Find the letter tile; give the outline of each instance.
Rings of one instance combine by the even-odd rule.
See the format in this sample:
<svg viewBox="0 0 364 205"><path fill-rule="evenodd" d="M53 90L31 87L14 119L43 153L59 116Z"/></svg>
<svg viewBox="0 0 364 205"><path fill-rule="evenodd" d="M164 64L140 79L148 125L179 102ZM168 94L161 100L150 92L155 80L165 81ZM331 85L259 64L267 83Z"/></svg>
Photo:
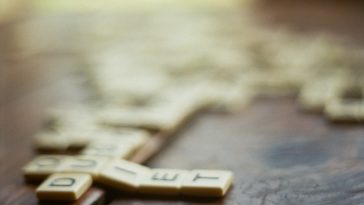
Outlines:
<svg viewBox="0 0 364 205"><path fill-rule="evenodd" d="M150 172L150 169L141 165L124 160L120 159L113 161L108 165L102 169L97 180L104 184L109 185L113 187L118 188L124 191L135 192L139 187L140 178L146 174Z"/></svg>
<svg viewBox="0 0 364 205"><path fill-rule="evenodd" d="M170 169L153 169L150 173L144 176L141 181L139 191L141 193L149 194L166 195L178 195L180 191L181 185L183 178L187 175L187 171L182 170Z"/></svg>
<svg viewBox="0 0 364 205"><path fill-rule="evenodd" d="M26 179L26 180L33 181L42 180L54 173L60 171L60 169L66 158L66 156L58 155L40 155L27 164L23 169L24 175Z"/></svg>
<svg viewBox="0 0 364 205"><path fill-rule="evenodd" d="M98 175L100 171L103 167L109 160L110 159L106 157L92 156L73 156L75 157L70 157L65 160L61 168L61 172L70 173L82 173L89 174L95 179Z"/></svg>
<svg viewBox="0 0 364 205"><path fill-rule="evenodd" d="M112 142L96 142L91 144L82 151L82 155L100 156L104 157L117 158L128 158L135 150L134 145L130 143L121 144Z"/></svg>
<svg viewBox="0 0 364 205"><path fill-rule="evenodd" d="M86 174L66 173L57 173L52 175L44 182L37 188L36 193L37 197L41 200L72 201L79 199L90 187L92 183L92 179L90 175Z"/></svg>
<svg viewBox="0 0 364 205"><path fill-rule="evenodd" d="M211 170L194 170L188 173L187 177L185 177L182 183L181 193L184 195L193 196L219 197L223 197L231 185L233 180L233 173L229 171Z"/></svg>
<svg viewBox="0 0 364 205"><path fill-rule="evenodd" d="M37 147L37 149L44 150L59 150L61 151L66 150L69 148L70 144L69 139L60 134L56 132L40 132L42 133L38 133L35 137L35 143Z"/></svg>

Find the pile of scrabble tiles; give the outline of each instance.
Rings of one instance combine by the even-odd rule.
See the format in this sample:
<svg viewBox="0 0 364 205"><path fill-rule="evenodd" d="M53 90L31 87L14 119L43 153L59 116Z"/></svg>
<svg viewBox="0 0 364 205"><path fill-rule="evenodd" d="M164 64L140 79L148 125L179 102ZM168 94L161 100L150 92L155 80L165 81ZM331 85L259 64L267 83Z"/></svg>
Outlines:
<svg viewBox="0 0 364 205"><path fill-rule="evenodd" d="M18 28L20 49L23 56L44 56L60 66L67 60L79 65L75 70L87 79L83 84L92 94L87 102L52 109L46 117L46 126L35 135L35 146L39 151L55 151L58 155L40 155L23 168L26 181L44 181L37 189L37 196L42 200L76 200L91 186L92 180L124 192L136 192L142 194L220 197L225 195L233 181L233 172L225 170L205 170L198 167L194 170L181 170L145 167L141 164L161 148L163 139L173 135L186 121L202 110L230 112L239 112L253 102L255 97L298 94L298 101L303 110L323 112L331 120L364 121L362 52L355 50L348 51L338 40L325 36L304 37L282 30L273 31L259 26L251 20L249 15L234 7L219 10L200 10L177 8L154 12L105 13L88 15L39 15L20 24ZM70 150L77 150L77 155L59 155Z"/></svg>

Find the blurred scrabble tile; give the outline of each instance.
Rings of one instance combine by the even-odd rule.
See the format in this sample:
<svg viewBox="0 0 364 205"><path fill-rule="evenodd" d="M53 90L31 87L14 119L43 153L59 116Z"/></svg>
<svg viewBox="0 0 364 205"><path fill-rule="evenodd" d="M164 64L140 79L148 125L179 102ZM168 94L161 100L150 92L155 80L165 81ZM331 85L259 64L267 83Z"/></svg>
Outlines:
<svg viewBox="0 0 364 205"><path fill-rule="evenodd" d="M108 141L104 142L94 142L87 146L81 153L83 155L99 156L103 157L118 158L123 158L125 159L131 156L135 150L135 146L131 143L127 142L122 144Z"/></svg>
<svg viewBox="0 0 364 205"><path fill-rule="evenodd" d="M196 112L201 108L201 102L197 99L202 97L193 92L190 93L185 90L180 92L178 90L164 92L158 96L150 100L148 104L142 106L132 107L127 107L109 106L102 110L98 114L98 122L105 125L117 127L123 127L142 128L150 130L163 131L173 131L180 125L190 116Z"/></svg>
<svg viewBox="0 0 364 205"><path fill-rule="evenodd" d="M325 109L325 113L331 121L338 121L357 122L364 121L364 115L363 111L364 107L364 86L352 80L353 81L348 81L344 84L337 88L336 95L331 100L326 103Z"/></svg>
<svg viewBox="0 0 364 205"><path fill-rule="evenodd" d="M82 127L78 128L62 129L59 131L61 135L68 140L70 149L71 148L82 148L88 145L89 144L96 138L98 130L91 125L89 126L91 127L87 128Z"/></svg>
<svg viewBox="0 0 364 205"><path fill-rule="evenodd" d="M138 71L138 69L132 69L124 70L117 66L115 67L119 69L114 69L115 66L109 66L110 62L104 62L101 64L108 64L102 66L102 70L100 67L96 66L92 70L92 75L93 83L98 93L110 102L119 105L132 104L139 101L143 99L148 99L152 97L162 89L167 84L169 79L166 76L166 75L156 70L143 70L143 72ZM120 81L120 76L129 76L121 80Z"/></svg>
<svg viewBox="0 0 364 205"><path fill-rule="evenodd" d="M139 188L140 184L140 179L146 174L150 172L150 169L141 165L127 161L123 160L114 160L102 169L97 180L101 183L123 190L123 191L134 192Z"/></svg>
<svg viewBox="0 0 364 205"><path fill-rule="evenodd" d="M224 196L227 191L232 184L233 178L233 173L229 171L211 170L193 170L187 174L182 183L181 194L188 196L197 196L216 197L220 197Z"/></svg>
<svg viewBox="0 0 364 205"><path fill-rule="evenodd" d="M206 97L206 106L211 110L216 111L231 112L235 112L243 109L249 106L252 101L253 101L255 94L252 90L245 86L240 83L234 83L210 82L208 85L205 93Z"/></svg>
<svg viewBox="0 0 364 205"><path fill-rule="evenodd" d="M100 114L100 122L103 124L119 127L124 127L143 128L151 130L168 130L173 128L178 121L175 116L180 114L178 112L171 112L167 113L164 109L149 108L138 108L132 107L130 108L113 108Z"/></svg>
<svg viewBox="0 0 364 205"><path fill-rule="evenodd" d="M87 174L65 173L57 173L52 175L45 181L36 189L36 193L37 197L41 200L70 201L74 201L80 198L90 187L92 183L92 177Z"/></svg>
<svg viewBox="0 0 364 205"><path fill-rule="evenodd" d="M320 112L324 110L325 104L333 98L334 98L337 93L338 89L338 88L342 83L341 79L337 78L328 78L330 79L325 78L321 79L319 78L317 79L311 80L305 84L303 86L300 91L298 98L298 101L300 105L303 110L318 112Z"/></svg>
<svg viewBox="0 0 364 205"><path fill-rule="evenodd" d="M105 164L109 162L109 159L105 157L91 156L71 156L73 157L68 157L64 162L60 168L61 172L70 173L81 173L90 174L94 179L97 178L98 174Z"/></svg>
<svg viewBox="0 0 364 205"><path fill-rule="evenodd" d="M24 177L25 175L26 180L33 181L41 180L45 178L54 173L59 172L64 162L67 157L66 156L56 155L40 155L27 164L23 169Z"/></svg>
<svg viewBox="0 0 364 205"><path fill-rule="evenodd" d="M62 151L66 150L70 147L70 143L69 139L60 134L56 132L44 131L46 132L41 132L36 135L35 138L35 144L37 148L37 149L44 150L53 150Z"/></svg>
<svg viewBox="0 0 364 205"><path fill-rule="evenodd" d="M102 128L97 123L96 118L95 111L98 107L86 104L81 106L77 104L75 105L72 104L68 105L64 105L60 107L48 110L46 117L46 124L44 129L53 131L53 133L56 133L60 136L67 139L70 147L82 147L86 145L94 138L96 133Z"/></svg>
<svg viewBox="0 0 364 205"><path fill-rule="evenodd" d="M359 122L364 120L364 113L362 112L364 105L364 103L350 103L350 104L343 102L339 100L331 100L333 101L328 102L326 106L325 107L325 113L328 118L333 121Z"/></svg>
<svg viewBox="0 0 364 205"><path fill-rule="evenodd" d="M137 149L145 144L150 138L151 137L149 133L145 131L140 129L120 128L114 129L109 127L108 130L106 127L104 130L100 130L98 133L98 137L97 137L93 139L93 143L100 143L111 142L122 145L126 144L131 145L136 149Z"/></svg>
<svg viewBox="0 0 364 205"><path fill-rule="evenodd" d="M187 173L188 172L183 170L167 169L151 169L153 170L149 173L143 176L140 183L139 192L144 194L165 195L178 195L180 191L181 187L182 180L183 180Z"/></svg>

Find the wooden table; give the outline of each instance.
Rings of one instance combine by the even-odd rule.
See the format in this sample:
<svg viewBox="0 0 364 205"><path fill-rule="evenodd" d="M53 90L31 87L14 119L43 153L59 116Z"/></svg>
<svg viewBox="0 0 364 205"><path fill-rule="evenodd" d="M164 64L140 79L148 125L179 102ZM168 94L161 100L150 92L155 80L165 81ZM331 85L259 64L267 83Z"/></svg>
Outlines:
<svg viewBox="0 0 364 205"><path fill-rule="evenodd" d="M110 190L106 192L106 204L266 204L318 204L339 205L364 204L364 126L360 124L330 124L321 115L301 112L295 103L294 96L275 98L261 98L248 109L235 114L201 113L182 128L154 158L147 162L150 167L158 167L192 169L196 168L229 169L235 173L234 186L223 199L150 198L146 197L129 196ZM32 136L40 127L44 109L60 101L76 101L82 99L78 94L84 92L68 77L58 77L51 80L40 74L45 72L36 67L36 61L30 66L10 59L0 61L0 204L38 204L33 190L34 186L25 184L22 177L21 168L35 155L32 145ZM364 29L361 25L364 18L363 4L358 1L318 1L259 1L256 6L258 19L270 25L293 25L296 30L306 32L315 32L318 28L347 37L353 42L364 43L360 37L364 34ZM309 15L301 10L309 11Z"/></svg>

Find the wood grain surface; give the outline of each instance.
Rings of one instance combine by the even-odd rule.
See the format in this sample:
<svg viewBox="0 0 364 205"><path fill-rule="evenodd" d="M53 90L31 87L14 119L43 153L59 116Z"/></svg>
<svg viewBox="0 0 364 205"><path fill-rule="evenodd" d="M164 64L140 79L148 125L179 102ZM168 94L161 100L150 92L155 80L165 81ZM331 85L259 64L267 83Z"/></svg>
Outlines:
<svg viewBox="0 0 364 205"><path fill-rule="evenodd" d="M157 198L129 195L103 187L106 195L106 204L214 204L289 205L293 204L328 205L355 205L364 204L364 126L360 124L330 124L322 116L301 112L298 108L294 96L258 99L249 109L233 114L226 114L206 112L198 115L175 134L164 148L146 164L153 167L192 169L200 168L219 169L231 169L235 174L234 186L223 199L170 198ZM20 168L36 155L32 145L32 135L40 128L45 108L60 102L80 101L87 95L77 81L69 77L69 72L60 72L55 68L44 71L36 59L23 63L22 59L1 58L0 63L0 204L8 205L21 204L31 205L38 204L34 191L34 185L25 185ZM256 15L265 23L273 26L290 25L296 29L305 32L313 32L323 30L347 37L353 42L363 43L364 28L360 26L364 17L363 4L358 1L347 1L347 3L336 3L342 1L280 1L259 1ZM0 49L0 53L4 57L11 48L8 44ZM302 7L311 11L309 15L301 10ZM12 35L5 32L0 32L1 36ZM0 41L6 43L6 37L2 37ZM5 30L5 24L0 29Z"/></svg>

